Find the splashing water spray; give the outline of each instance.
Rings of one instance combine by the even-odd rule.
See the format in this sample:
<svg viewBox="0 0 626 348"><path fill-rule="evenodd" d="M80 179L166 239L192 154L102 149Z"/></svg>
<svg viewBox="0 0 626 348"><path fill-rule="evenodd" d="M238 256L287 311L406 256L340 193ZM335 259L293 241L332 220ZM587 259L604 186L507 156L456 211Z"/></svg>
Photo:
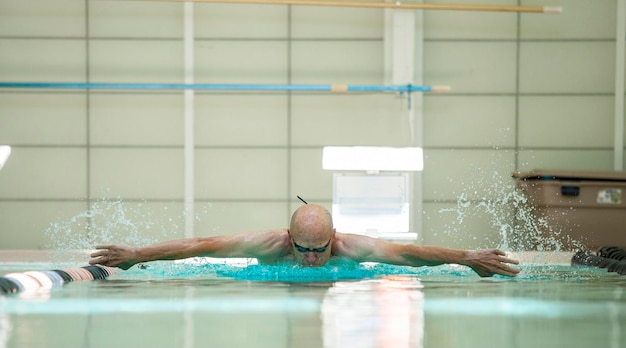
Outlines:
<svg viewBox="0 0 626 348"><path fill-rule="evenodd" d="M118 199L102 199L91 203L89 209L79 213L67 220L54 222L46 229L45 234L49 241L48 248L55 251L52 262L60 265L80 263L85 263L91 252L97 245L116 244L139 246L151 244L161 240L181 238L183 233L184 219L183 210L179 215L174 211L174 218L163 218L172 215L171 207L165 206L162 211L150 209L145 202L131 203Z"/></svg>
<svg viewBox="0 0 626 348"><path fill-rule="evenodd" d="M495 247L507 251L551 251L556 252L577 249L584 249L583 243L572 239L559 227L540 214L537 209L522 191L514 185L510 173L503 175L498 170L489 171L475 167L470 170L477 179L469 180L470 184L465 183L463 191L457 196L456 207L438 210L440 214L451 214L449 221L444 227L443 233L451 236L458 242L463 242L463 238L472 237L475 241L477 236L472 236L462 227L468 218L476 217L489 219L489 226L497 232L498 240L487 240L476 248L488 248ZM509 151L493 147L497 150L492 158L493 168L498 161L500 157ZM539 252L532 263L546 263Z"/></svg>

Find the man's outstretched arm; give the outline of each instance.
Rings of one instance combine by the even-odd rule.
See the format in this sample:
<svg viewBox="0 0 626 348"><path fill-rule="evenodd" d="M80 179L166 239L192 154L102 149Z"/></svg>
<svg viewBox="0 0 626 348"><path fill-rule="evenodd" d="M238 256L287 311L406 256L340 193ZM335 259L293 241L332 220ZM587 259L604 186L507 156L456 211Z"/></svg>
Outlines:
<svg viewBox="0 0 626 348"><path fill-rule="evenodd" d="M508 276L516 276L521 270L508 265L520 263L518 261L507 257L504 252L496 249L472 250L453 249L449 248L434 246L402 245L383 240L362 236L345 234L342 236L343 244L337 246L339 250L344 251L345 255L361 262L367 261L412 266L434 266L444 264L458 264L468 266L483 278L497 274Z"/></svg>
<svg viewBox="0 0 626 348"><path fill-rule="evenodd" d="M160 260L174 260L216 253L220 251L220 241L215 238L209 238L205 239L197 238L192 239L188 239L168 241L144 247L134 247L122 245L100 245L95 247L97 251L91 254L90 264L96 264L127 269L138 263Z"/></svg>
<svg viewBox="0 0 626 348"><path fill-rule="evenodd" d="M104 245L96 246L97 251L91 254L90 264L96 264L127 269L138 263L160 260L174 260L200 256L219 257L280 257L285 249L282 244L284 239L280 235L282 231L270 231L201 238L194 238L168 241L143 247L134 247L119 245Z"/></svg>

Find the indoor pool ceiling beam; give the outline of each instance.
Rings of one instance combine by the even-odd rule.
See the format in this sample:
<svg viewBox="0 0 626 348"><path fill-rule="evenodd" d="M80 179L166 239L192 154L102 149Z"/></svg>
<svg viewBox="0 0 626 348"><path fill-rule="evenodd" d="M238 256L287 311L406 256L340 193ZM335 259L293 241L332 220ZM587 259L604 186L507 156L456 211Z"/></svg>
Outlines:
<svg viewBox="0 0 626 348"><path fill-rule="evenodd" d="M19 88L46 89L111 89L134 90L203 90L226 91L290 91L343 93L350 92L446 92L450 90L450 86L418 86L409 84L405 85L393 85L389 86L379 85L357 85L335 84L200 84L186 83L182 84L130 83L58 83L36 82L0 82L0 88Z"/></svg>
<svg viewBox="0 0 626 348"><path fill-rule="evenodd" d="M311 6L334 7L371 8L380 8L416 10L440 10L463 11L480 11L503 12L538 13L542 13L557 14L562 12L562 7L552 6L513 6L491 5L475 5L453 4L433 4L395 1L387 2L342 1L326 1L304 0L141 0L143 1L192 2L215 3L263 4L272 5L290 5Z"/></svg>

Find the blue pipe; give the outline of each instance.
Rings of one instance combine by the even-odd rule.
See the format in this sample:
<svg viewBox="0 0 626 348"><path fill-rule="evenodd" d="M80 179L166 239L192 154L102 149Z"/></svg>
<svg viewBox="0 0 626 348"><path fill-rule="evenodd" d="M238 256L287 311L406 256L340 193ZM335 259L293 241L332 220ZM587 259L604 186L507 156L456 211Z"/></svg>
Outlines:
<svg viewBox="0 0 626 348"><path fill-rule="evenodd" d="M429 86L402 85L390 86L364 85L318 85L309 84L295 85L289 84L285 85L275 84L179 84L141 83L58 83L36 82L0 82L0 88L23 88L46 89L119 89L142 90L182 90L186 89L201 90L215 90L252 91L256 90L263 91L316 91L339 92L428 92L433 91L433 87Z"/></svg>

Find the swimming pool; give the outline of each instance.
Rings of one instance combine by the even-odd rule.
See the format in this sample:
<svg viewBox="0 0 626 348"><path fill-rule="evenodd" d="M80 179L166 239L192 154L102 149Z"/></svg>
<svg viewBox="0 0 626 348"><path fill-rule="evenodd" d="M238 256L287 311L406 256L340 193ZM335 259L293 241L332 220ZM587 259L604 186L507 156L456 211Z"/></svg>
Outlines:
<svg viewBox="0 0 626 348"><path fill-rule="evenodd" d="M495 277L482 279L466 268L452 265L429 268L398 267L338 260L318 269L305 269L289 264L272 266L214 263L197 260L190 262L159 262L117 273L105 280L71 282L47 292L0 296L0 347L348 347L623 347L626 340L626 278L599 268L570 266L562 263L537 263L536 258L520 257L524 261L521 274L517 278ZM51 263L27 263L9 262L0 264L0 273L50 269Z"/></svg>

